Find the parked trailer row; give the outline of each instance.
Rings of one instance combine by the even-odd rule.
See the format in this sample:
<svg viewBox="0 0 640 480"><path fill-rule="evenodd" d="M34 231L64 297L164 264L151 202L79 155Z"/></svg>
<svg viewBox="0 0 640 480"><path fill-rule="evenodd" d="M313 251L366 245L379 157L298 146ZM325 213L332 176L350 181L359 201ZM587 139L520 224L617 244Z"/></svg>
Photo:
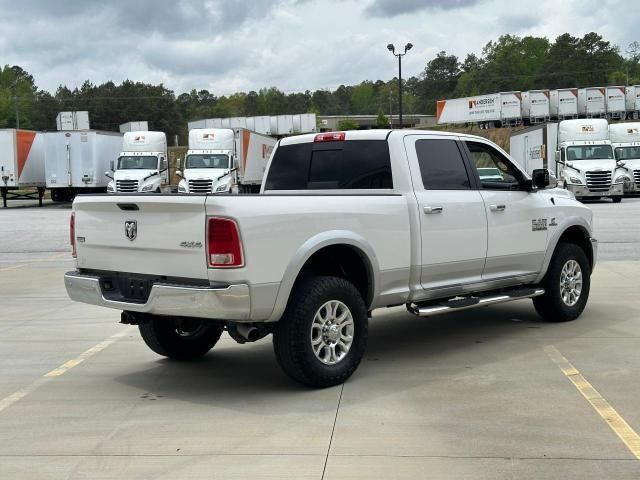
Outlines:
<svg viewBox="0 0 640 480"><path fill-rule="evenodd" d="M612 120L621 120L627 118L640 118L640 85L626 87L620 86L577 88L568 88L553 90L535 90L520 92L505 92L437 101L437 124L476 123L485 128L518 125L522 123L526 125L543 123L553 120L561 121L566 119L589 118L606 118Z"/></svg>
<svg viewBox="0 0 640 480"><path fill-rule="evenodd" d="M271 136L285 136L293 134L310 133L316 132L316 115L312 113L307 114L245 117L215 118L204 119L188 122L188 129L218 128L216 129L229 128L240 128L249 130L259 134Z"/></svg>

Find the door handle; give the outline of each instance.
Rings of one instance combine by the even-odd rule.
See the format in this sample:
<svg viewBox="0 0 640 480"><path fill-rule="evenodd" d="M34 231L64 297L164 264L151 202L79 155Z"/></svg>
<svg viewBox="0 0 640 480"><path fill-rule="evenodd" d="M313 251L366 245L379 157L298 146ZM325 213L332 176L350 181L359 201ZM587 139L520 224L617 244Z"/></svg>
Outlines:
<svg viewBox="0 0 640 480"><path fill-rule="evenodd" d="M490 210L493 211L503 211L506 209L506 205L502 204L497 204L499 205L492 204L494 205L490 205Z"/></svg>
<svg viewBox="0 0 640 480"><path fill-rule="evenodd" d="M441 206L433 206L435 207L427 206L423 206L423 210L425 214L431 214L442 213L443 209L443 207Z"/></svg>

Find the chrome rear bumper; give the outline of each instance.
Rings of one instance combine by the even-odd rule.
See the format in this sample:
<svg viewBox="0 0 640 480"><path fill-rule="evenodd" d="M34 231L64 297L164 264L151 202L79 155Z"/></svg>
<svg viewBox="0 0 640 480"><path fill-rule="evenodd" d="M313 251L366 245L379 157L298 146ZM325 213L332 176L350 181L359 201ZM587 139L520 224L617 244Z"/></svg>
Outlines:
<svg viewBox="0 0 640 480"><path fill-rule="evenodd" d="M202 287L155 283L152 287L146 303L123 302L106 299L100 287L100 277L76 272L67 272L64 277L65 285L69 297L74 301L126 311L163 315L239 321L248 321L250 314L250 293L248 285L243 284L224 287Z"/></svg>

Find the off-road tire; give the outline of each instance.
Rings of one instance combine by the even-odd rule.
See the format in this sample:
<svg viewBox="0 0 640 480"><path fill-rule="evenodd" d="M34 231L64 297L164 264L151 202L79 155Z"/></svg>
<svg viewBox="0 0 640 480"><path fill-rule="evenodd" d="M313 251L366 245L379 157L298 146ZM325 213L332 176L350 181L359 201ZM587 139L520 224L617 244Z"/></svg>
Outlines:
<svg viewBox="0 0 640 480"><path fill-rule="evenodd" d="M586 305L589 294L591 269L586 255L582 248L575 244L562 242L558 244L551 260L548 270L540 285L546 290L544 295L533 298L534 307L540 316L547 322L563 322L573 320L580 316ZM579 264L582 274L582 289L576 305L568 306L562 299L560 286L562 270L569 260L574 260Z"/></svg>
<svg viewBox="0 0 640 480"><path fill-rule="evenodd" d="M278 363L286 374L294 380L309 387L322 388L341 384L351 376L358 366L366 350L368 327L368 319L366 306L358 290L349 282L341 278L328 276L314 276L299 280L294 288L283 316L276 324L273 339L274 350ZM312 348L311 329L316 314L325 303L333 300L339 301L348 308L353 320L353 340L350 348L342 360L332 365L323 364L317 357Z"/></svg>
<svg viewBox="0 0 640 480"><path fill-rule="evenodd" d="M139 325L140 334L148 347L157 354L176 360L192 360L202 357L213 348L220 338L223 328L217 324L201 320L191 319L187 320L170 317L157 317L144 324ZM179 334L179 330L186 325L192 326L199 325L192 335ZM185 325L184 321L193 323ZM193 322L202 322L198 324Z"/></svg>

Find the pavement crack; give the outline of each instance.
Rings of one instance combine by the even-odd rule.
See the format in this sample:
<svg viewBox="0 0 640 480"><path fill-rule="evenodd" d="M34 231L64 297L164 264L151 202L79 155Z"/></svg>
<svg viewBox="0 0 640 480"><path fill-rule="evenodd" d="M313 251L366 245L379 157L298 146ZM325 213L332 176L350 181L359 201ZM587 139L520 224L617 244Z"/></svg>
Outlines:
<svg viewBox="0 0 640 480"><path fill-rule="evenodd" d="M321 480L324 480L325 473L332 444L334 434L338 416L340 406L344 388L344 383L341 385L339 397L337 405L333 424L329 443L325 459Z"/></svg>

